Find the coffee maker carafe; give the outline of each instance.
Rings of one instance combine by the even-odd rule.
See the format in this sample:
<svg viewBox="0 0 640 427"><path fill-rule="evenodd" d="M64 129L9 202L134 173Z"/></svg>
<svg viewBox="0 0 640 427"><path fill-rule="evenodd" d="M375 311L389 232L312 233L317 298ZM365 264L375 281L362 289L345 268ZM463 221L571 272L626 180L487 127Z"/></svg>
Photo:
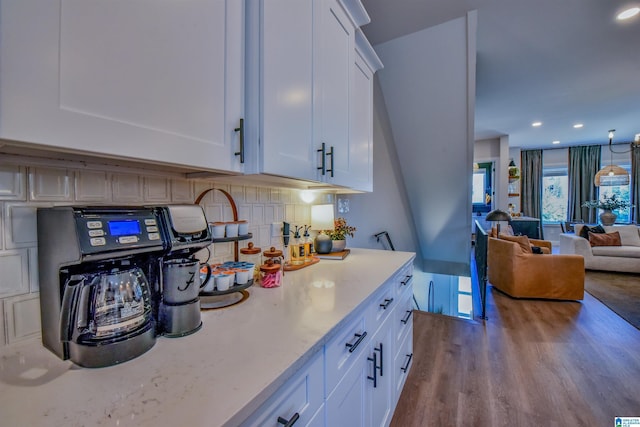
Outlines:
<svg viewBox="0 0 640 427"><path fill-rule="evenodd" d="M151 291L145 275L139 267L131 267L125 262L121 267L113 266L106 267L106 270L73 275L66 281L62 300L60 322L60 338L62 342L70 343L70 352L74 353L76 348L81 348L77 358L85 364L91 364L82 353L82 346L104 346L124 339L130 339L153 330Z"/></svg>
<svg viewBox="0 0 640 427"><path fill-rule="evenodd" d="M117 207L56 207L38 209L37 215L40 298L43 345L64 360L69 359L82 367L103 367L127 361L144 353L155 344L154 296L159 286L159 261L165 248L155 210L149 208Z"/></svg>

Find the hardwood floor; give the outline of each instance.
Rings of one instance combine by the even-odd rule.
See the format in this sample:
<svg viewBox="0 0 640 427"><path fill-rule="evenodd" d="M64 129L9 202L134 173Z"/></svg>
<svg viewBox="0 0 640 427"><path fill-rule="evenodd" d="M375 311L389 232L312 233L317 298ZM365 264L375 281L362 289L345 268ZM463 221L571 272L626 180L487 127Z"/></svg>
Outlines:
<svg viewBox="0 0 640 427"><path fill-rule="evenodd" d="M414 362L391 423L392 427L425 426L546 426L613 426L615 416L640 417L640 332L586 292L583 302L528 300L514 300L489 286L487 293L487 321L468 321L430 313L416 312L414 318Z"/></svg>

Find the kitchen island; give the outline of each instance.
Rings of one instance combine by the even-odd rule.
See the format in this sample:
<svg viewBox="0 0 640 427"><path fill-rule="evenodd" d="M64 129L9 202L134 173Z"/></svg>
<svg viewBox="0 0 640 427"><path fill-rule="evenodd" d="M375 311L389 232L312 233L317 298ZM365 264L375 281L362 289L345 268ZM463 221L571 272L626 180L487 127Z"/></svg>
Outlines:
<svg viewBox="0 0 640 427"><path fill-rule="evenodd" d="M370 303L374 294L402 268L413 263L414 253L359 249L353 249L345 261L325 260L297 271L285 272L282 287L268 289L255 286L249 288L250 297L239 305L202 312L203 328L195 334L180 338L159 338L151 350L137 358L119 365L97 369L80 368L67 361L61 361L35 340L0 348L0 425L5 426L178 426L236 426L248 417L317 354L351 319L351 314Z"/></svg>

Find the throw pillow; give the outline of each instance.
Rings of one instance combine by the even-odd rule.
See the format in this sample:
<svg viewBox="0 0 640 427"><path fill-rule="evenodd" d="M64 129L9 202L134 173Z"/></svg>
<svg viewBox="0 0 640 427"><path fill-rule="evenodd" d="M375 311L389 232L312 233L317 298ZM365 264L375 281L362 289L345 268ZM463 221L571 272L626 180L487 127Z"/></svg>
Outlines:
<svg viewBox="0 0 640 427"><path fill-rule="evenodd" d="M532 253L532 248L529 239L526 235L518 236L512 236L500 233L499 238L503 240L507 240L518 244L521 248L523 253Z"/></svg>
<svg viewBox="0 0 640 427"><path fill-rule="evenodd" d="M619 232L607 233L593 233L589 232L589 242L592 247L597 246L621 246L620 236Z"/></svg>
<svg viewBox="0 0 640 427"><path fill-rule="evenodd" d="M640 237L639 230L638 226L634 225L620 225L618 226L605 226L603 227L607 233L618 232L620 233L621 245L626 246L633 246L640 247Z"/></svg>
<svg viewBox="0 0 640 427"><path fill-rule="evenodd" d="M513 230L511 226L512 225L507 225L507 227L506 228L502 227L501 230L500 234L510 235L513 236L514 234ZM497 227L493 226L495 227L492 227L490 232L488 237L492 237L497 238L498 236Z"/></svg>
<svg viewBox="0 0 640 427"><path fill-rule="evenodd" d="M589 240L589 233L595 233L602 234L606 233L605 229L600 225L599 225L592 227L585 225L581 228L579 235L584 238L588 240Z"/></svg>

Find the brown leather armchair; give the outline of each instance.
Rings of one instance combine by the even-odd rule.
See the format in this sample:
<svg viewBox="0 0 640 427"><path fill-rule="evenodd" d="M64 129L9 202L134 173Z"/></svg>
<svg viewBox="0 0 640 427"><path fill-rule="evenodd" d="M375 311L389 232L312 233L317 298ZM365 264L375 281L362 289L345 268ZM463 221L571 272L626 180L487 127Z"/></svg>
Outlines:
<svg viewBox="0 0 640 427"><path fill-rule="evenodd" d="M535 298L569 300L582 300L584 296L584 281L585 275L584 258L578 255L540 254L526 253L518 242L490 237L488 244L488 280L491 285L512 297L519 298ZM551 242L539 240L530 239L531 245L551 248Z"/></svg>

